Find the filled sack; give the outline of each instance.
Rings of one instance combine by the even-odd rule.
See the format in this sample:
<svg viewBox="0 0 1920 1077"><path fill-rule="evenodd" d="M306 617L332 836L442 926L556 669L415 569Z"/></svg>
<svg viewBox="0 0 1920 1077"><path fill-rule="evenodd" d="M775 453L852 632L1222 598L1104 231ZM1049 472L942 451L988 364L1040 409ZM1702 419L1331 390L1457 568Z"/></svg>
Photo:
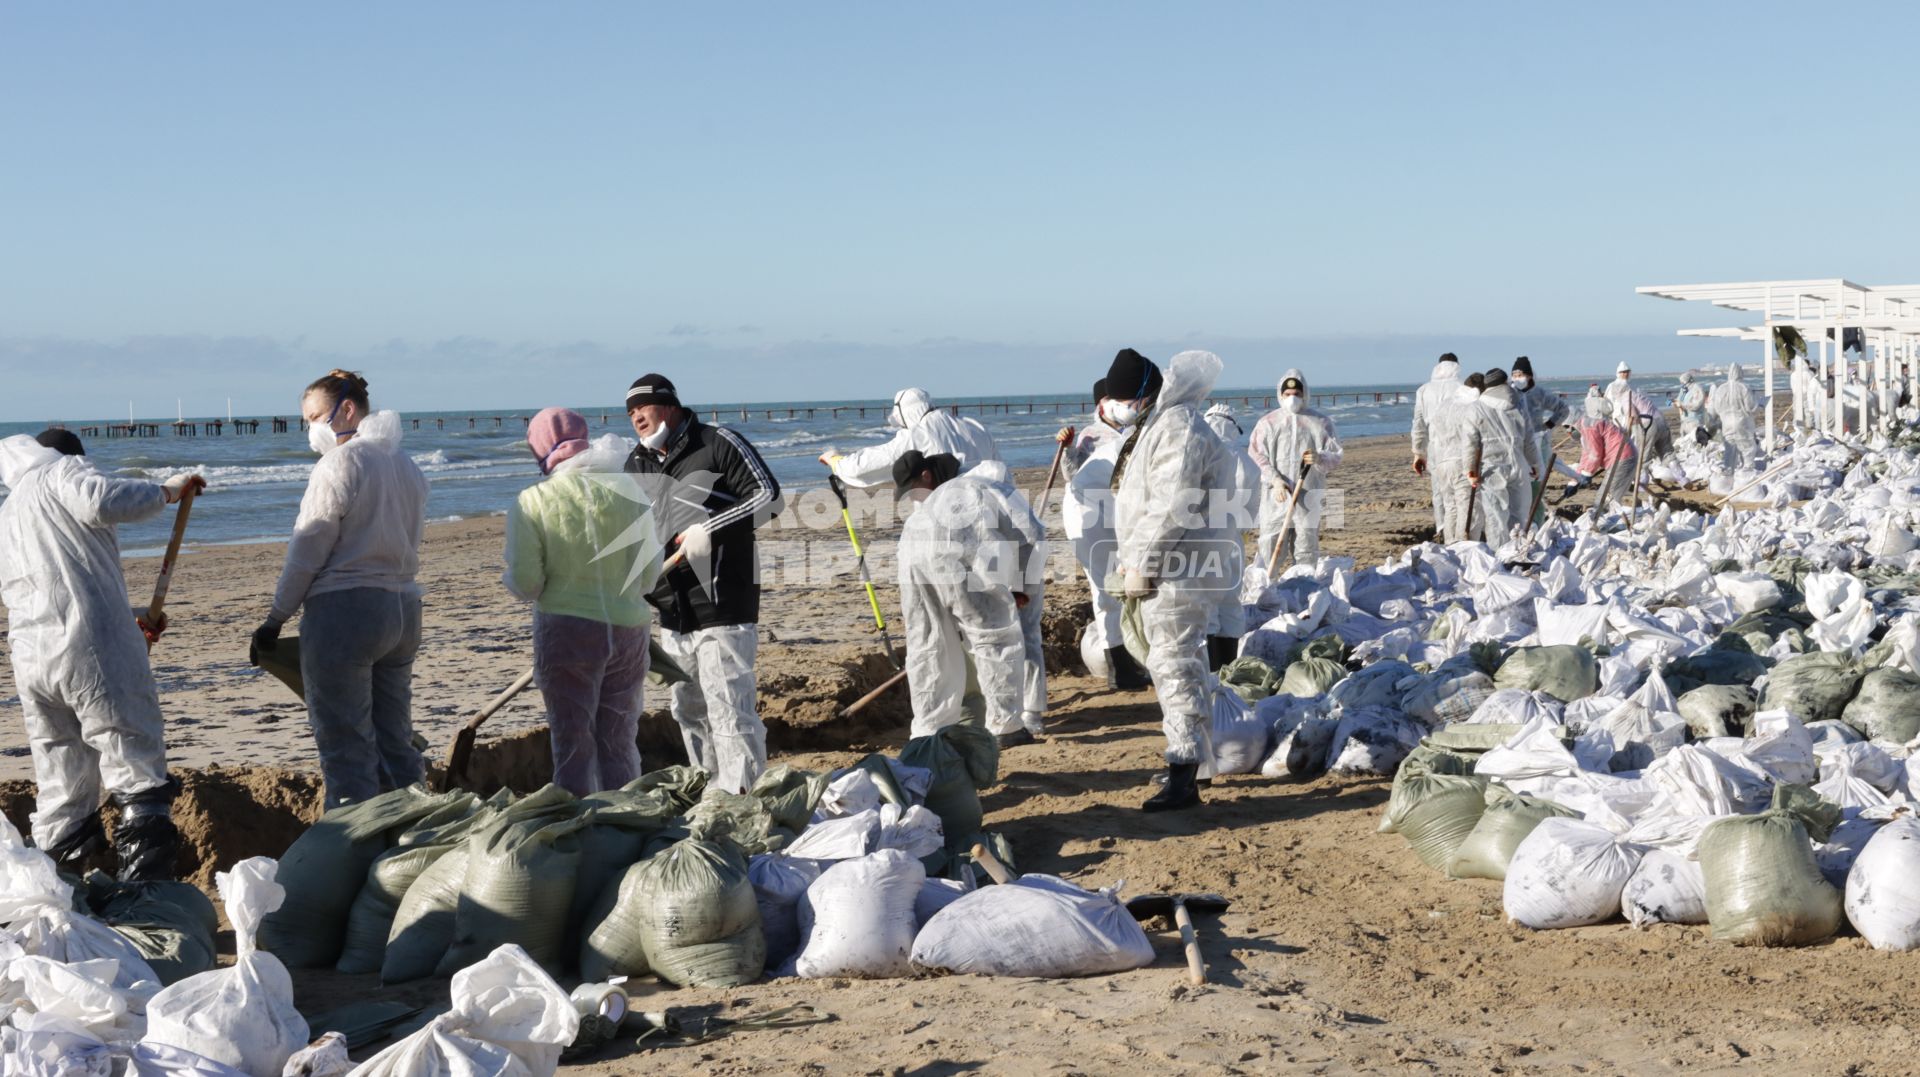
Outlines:
<svg viewBox="0 0 1920 1077"><path fill-rule="evenodd" d="M933 915L913 941L911 966L923 972L1021 977L1054 978L1099 975L1144 967L1154 961L1154 950L1140 925L1111 891L1090 892L1054 876L1028 874L1007 885L985 887L957 899Z"/></svg>

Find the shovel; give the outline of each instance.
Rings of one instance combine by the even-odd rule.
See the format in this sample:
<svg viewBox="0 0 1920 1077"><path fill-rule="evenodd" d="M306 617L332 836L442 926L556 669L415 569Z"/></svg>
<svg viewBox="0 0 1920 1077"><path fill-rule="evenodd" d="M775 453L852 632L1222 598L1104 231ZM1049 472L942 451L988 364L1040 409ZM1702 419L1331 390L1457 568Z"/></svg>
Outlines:
<svg viewBox="0 0 1920 1077"><path fill-rule="evenodd" d="M1311 466L1303 461L1294 485L1280 529L1276 534L1274 547L1267 568L1267 575L1270 580L1278 566L1281 552L1289 530L1293 525L1294 512L1302 492Z"/></svg>
<svg viewBox="0 0 1920 1077"><path fill-rule="evenodd" d="M164 628L163 607L170 587L171 579L179 552L182 545L190 511L198 489L190 482L182 492L169 542L163 557L151 602L146 612L137 619L150 651Z"/></svg>
<svg viewBox="0 0 1920 1077"><path fill-rule="evenodd" d="M534 680L535 672L531 667L490 702L459 731L447 757L441 791L464 785L466 773L475 745L478 729L491 717L510 702Z"/></svg>
<svg viewBox="0 0 1920 1077"><path fill-rule="evenodd" d="M1220 894L1148 894L1135 897L1124 903L1128 911L1138 922L1169 915L1179 928L1187 961L1190 985L1199 986L1206 984L1206 967L1202 957L1192 917L1194 913L1217 916L1230 909L1230 901Z"/></svg>

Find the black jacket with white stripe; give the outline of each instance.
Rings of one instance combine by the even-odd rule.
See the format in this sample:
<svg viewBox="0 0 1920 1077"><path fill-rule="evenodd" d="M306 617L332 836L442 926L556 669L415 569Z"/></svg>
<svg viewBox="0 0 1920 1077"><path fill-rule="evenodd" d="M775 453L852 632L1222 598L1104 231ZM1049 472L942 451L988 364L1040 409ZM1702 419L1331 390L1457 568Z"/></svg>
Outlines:
<svg viewBox="0 0 1920 1077"><path fill-rule="evenodd" d="M659 484L646 483L653 495L659 533L671 556L680 534L692 523L704 520L712 537L711 576L697 572L684 562L662 575L647 600L658 610L662 628L687 633L703 628L757 623L760 587L754 529L776 516L783 506L779 485L756 450L743 436L727 428L703 424L692 412L672 437L664 456L644 446L637 447L625 463L626 472L663 477Z"/></svg>

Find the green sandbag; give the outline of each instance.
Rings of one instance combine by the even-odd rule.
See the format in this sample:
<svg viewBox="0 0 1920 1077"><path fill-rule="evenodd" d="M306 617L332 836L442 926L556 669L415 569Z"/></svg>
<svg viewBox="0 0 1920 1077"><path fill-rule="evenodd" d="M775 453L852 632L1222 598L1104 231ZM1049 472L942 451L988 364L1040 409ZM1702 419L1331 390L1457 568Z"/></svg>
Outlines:
<svg viewBox="0 0 1920 1077"><path fill-rule="evenodd" d="M1123 597L1121 603L1122 644L1132 658L1143 667L1147 666L1150 655L1150 647L1144 624L1141 598ZM1118 581L1118 576L1109 578L1109 587ZM1109 594L1122 594L1122 590L1110 590Z"/></svg>
<svg viewBox="0 0 1920 1077"><path fill-rule="evenodd" d="M1745 736L1758 706L1757 695L1749 685L1706 684L1678 695L1677 711L1686 722L1693 737L1697 739L1730 736Z"/></svg>
<svg viewBox="0 0 1920 1077"><path fill-rule="evenodd" d="M648 686L657 688L692 682L692 678L663 648L656 634L651 634L649 641L648 671L645 679Z"/></svg>
<svg viewBox="0 0 1920 1077"><path fill-rule="evenodd" d="M1708 825L1698 844L1698 857L1705 875L1708 916L1714 938L1745 945L1792 946L1812 944L1833 936L1841 924L1843 896L1824 878L1815 859L1808 827L1792 809L1776 808L1754 816L1731 816Z"/></svg>
<svg viewBox="0 0 1920 1077"><path fill-rule="evenodd" d="M1406 814L1429 790L1422 780L1433 775L1471 775L1477 757L1423 744L1412 750L1396 770L1389 799L1378 828L1379 833L1397 833Z"/></svg>
<svg viewBox="0 0 1920 1077"><path fill-rule="evenodd" d="M589 927L588 918L603 891L643 857L649 841L667 828L681 810L677 799L669 790L657 788L641 794L618 789L590 795L579 800L582 813L589 823L580 833L580 858L573 902L569 913L566 952L576 953Z"/></svg>
<svg viewBox="0 0 1920 1077"><path fill-rule="evenodd" d="M390 985L431 976L453 941L458 898L465 879L469 850L463 844L435 860L409 887L394 916L380 970L382 982Z"/></svg>
<svg viewBox="0 0 1920 1077"><path fill-rule="evenodd" d="M964 852L978 841L984 817L977 792L990 787L997 779L998 749L994 736L981 727L963 723L943 728L933 735L909 739L899 755L900 763L932 771L932 780L924 802L927 809L941 818L948 852Z"/></svg>
<svg viewBox="0 0 1920 1077"><path fill-rule="evenodd" d="M579 957L583 979L598 982L617 975L636 976L650 972L681 986L734 987L757 980L764 972L765 942L758 906L748 875L746 857L731 842L698 836L682 841L653 857L632 866L603 896L605 911L591 931Z"/></svg>
<svg viewBox="0 0 1920 1077"><path fill-rule="evenodd" d="M408 827L425 821L457 818L469 813L476 798L469 792L430 793L424 785L414 785L329 811L290 846L278 863L276 880L287 893L280 907L266 916L259 930L258 945L292 968L331 967L340 957L349 912L373 860L388 848L392 838Z"/></svg>
<svg viewBox="0 0 1920 1077"><path fill-rule="evenodd" d="M1288 667L1304 658L1324 659L1343 665L1347 661L1350 651L1346 642L1339 635L1325 634L1294 645L1287 654L1285 663Z"/></svg>
<svg viewBox="0 0 1920 1077"><path fill-rule="evenodd" d="M1870 740L1903 745L1920 735L1920 677L1897 669L1879 668L1866 674L1856 695L1845 707L1842 717L1845 722Z"/></svg>
<svg viewBox="0 0 1920 1077"><path fill-rule="evenodd" d="M1422 862L1437 871L1445 871L1460 846L1475 828L1486 808L1486 779L1474 776L1435 774L1424 779L1425 793L1408 811L1401 823L1401 832Z"/></svg>
<svg viewBox="0 0 1920 1077"><path fill-rule="evenodd" d="M1323 696L1350 672L1342 662L1322 657L1303 657L1289 664L1276 694L1290 695L1303 698L1317 698Z"/></svg>
<svg viewBox="0 0 1920 1077"><path fill-rule="evenodd" d="M217 963L218 915L210 900L196 886L176 881L119 882L100 872L90 872L80 893L86 911L132 942L164 986L213 968Z"/></svg>
<svg viewBox="0 0 1920 1077"><path fill-rule="evenodd" d="M1497 688L1542 691L1563 702L1571 702L1592 695L1598 684L1598 664L1593 654L1585 648L1573 645L1517 648L1507 655L1494 677Z"/></svg>
<svg viewBox="0 0 1920 1077"><path fill-rule="evenodd" d="M520 946L533 960L549 970L559 970L566 957L564 947L567 925L562 912L571 908L576 887L581 844L580 833L591 820L580 813L578 801L568 791L551 784L502 811L497 819L468 838L466 872L456 907L453 943L436 968L437 975L450 975L485 958L499 946L510 943Z"/></svg>
<svg viewBox="0 0 1920 1077"><path fill-rule="evenodd" d="M710 785L706 790L700 803L687 813L686 822L692 828L705 831L716 840L723 838L738 846L750 855L778 851L792 842L798 833L779 826L763 800L750 794L734 794Z"/></svg>
<svg viewBox="0 0 1920 1077"><path fill-rule="evenodd" d="M1661 671L1670 691L1678 695L1703 685L1748 686L1766 674L1771 663L1766 659L1747 651L1710 649L1697 655L1676 660Z"/></svg>
<svg viewBox="0 0 1920 1077"><path fill-rule="evenodd" d="M1455 850L1445 869L1449 877L1458 879L1473 878L1504 880L1514 852L1529 834L1544 820L1551 817L1576 817L1577 813L1553 802L1525 794L1517 794L1500 786L1491 786L1487 792L1485 809L1471 831Z"/></svg>
<svg viewBox="0 0 1920 1077"><path fill-rule="evenodd" d="M796 835L810 823L815 808L829 784L828 776L779 763L760 774L749 793L762 801L776 825Z"/></svg>
<svg viewBox="0 0 1920 1077"><path fill-rule="evenodd" d="M1830 720L1844 720L1845 709L1860 687L1865 675L1864 666L1847 654L1813 651L1781 660L1770 673L1760 704L1762 710L1783 709L1805 724Z"/></svg>
<svg viewBox="0 0 1920 1077"><path fill-rule="evenodd" d="M1278 691L1282 675L1262 659L1252 656L1243 656L1228 663L1219 670L1218 675L1221 682L1250 704L1271 696Z"/></svg>
<svg viewBox="0 0 1920 1077"><path fill-rule="evenodd" d="M387 941L392 932L394 918L406 893L422 873L445 854L460 846L475 829L483 826L511 802L511 794L504 790L476 805L474 811L459 819L435 827L412 826L397 837L395 845L375 858L349 913L341 954L335 970L351 974L377 973L382 967Z"/></svg>
<svg viewBox="0 0 1920 1077"><path fill-rule="evenodd" d="M912 798L900 785L886 757L878 753L872 753L857 762L853 768L866 771L878 791L883 802L903 809L913 804Z"/></svg>
<svg viewBox="0 0 1920 1077"><path fill-rule="evenodd" d="M1723 634L1733 634L1743 638L1754 653L1763 653L1769 650L1781 639L1786 639L1790 649L1796 653L1803 653L1810 649L1805 630L1809 622L1790 616L1777 608L1752 612L1742 616L1726 628Z"/></svg>
<svg viewBox="0 0 1920 1077"><path fill-rule="evenodd" d="M1525 727L1516 723L1477 723L1459 722L1430 734L1421 745L1464 755L1473 758L1504 745Z"/></svg>
<svg viewBox="0 0 1920 1077"><path fill-rule="evenodd" d="M645 773L622 787L621 792L639 794L660 791L672 797L677 813L685 811L698 803L709 780L708 774L700 768L689 766L673 766Z"/></svg>

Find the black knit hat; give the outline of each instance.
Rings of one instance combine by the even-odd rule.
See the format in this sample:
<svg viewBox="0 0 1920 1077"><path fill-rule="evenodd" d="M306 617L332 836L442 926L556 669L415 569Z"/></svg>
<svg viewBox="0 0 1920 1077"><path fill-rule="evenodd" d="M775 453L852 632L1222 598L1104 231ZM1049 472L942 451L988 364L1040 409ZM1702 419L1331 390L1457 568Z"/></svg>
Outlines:
<svg viewBox="0 0 1920 1077"><path fill-rule="evenodd" d="M55 450L64 455L71 456L85 456L85 451L80 438L69 430L62 428L49 428L36 436L36 440L41 446Z"/></svg>
<svg viewBox="0 0 1920 1077"><path fill-rule="evenodd" d="M1093 382L1092 394L1092 398L1095 403L1107 398L1107 380L1103 377Z"/></svg>
<svg viewBox="0 0 1920 1077"><path fill-rule="evenodd" d="M1515 359L1512 365L1512 371L1516 374L1525 374L1531 379L1534 375L1530 360L1527 356L1522 356Z"/></svg>
<svg viewBox="0 0 1920 1077"><path fill-rule="evenodd" d="M635 380L626 394L626 405L628 409L651 404L678 407L682 406L673 383L665 376L655 373L649 373Z"/></svg>
<svg viewBox="0 0 1920 1077"><path fill-rule="evenodd" d="M1485 387L1489 389L1498 386L1507 384L1508 376L1506 371L1496 368L1485 373L1484 378Z"/></svg>
<svg viewBox="0 0 1920 1077"><path fill-rule="evenodd" d="M1157 365L1129 347L1118 352L1111 364L1105 380L1113 399L1130 400L1156 396L1162 385L1163 377Z"/></svg>

